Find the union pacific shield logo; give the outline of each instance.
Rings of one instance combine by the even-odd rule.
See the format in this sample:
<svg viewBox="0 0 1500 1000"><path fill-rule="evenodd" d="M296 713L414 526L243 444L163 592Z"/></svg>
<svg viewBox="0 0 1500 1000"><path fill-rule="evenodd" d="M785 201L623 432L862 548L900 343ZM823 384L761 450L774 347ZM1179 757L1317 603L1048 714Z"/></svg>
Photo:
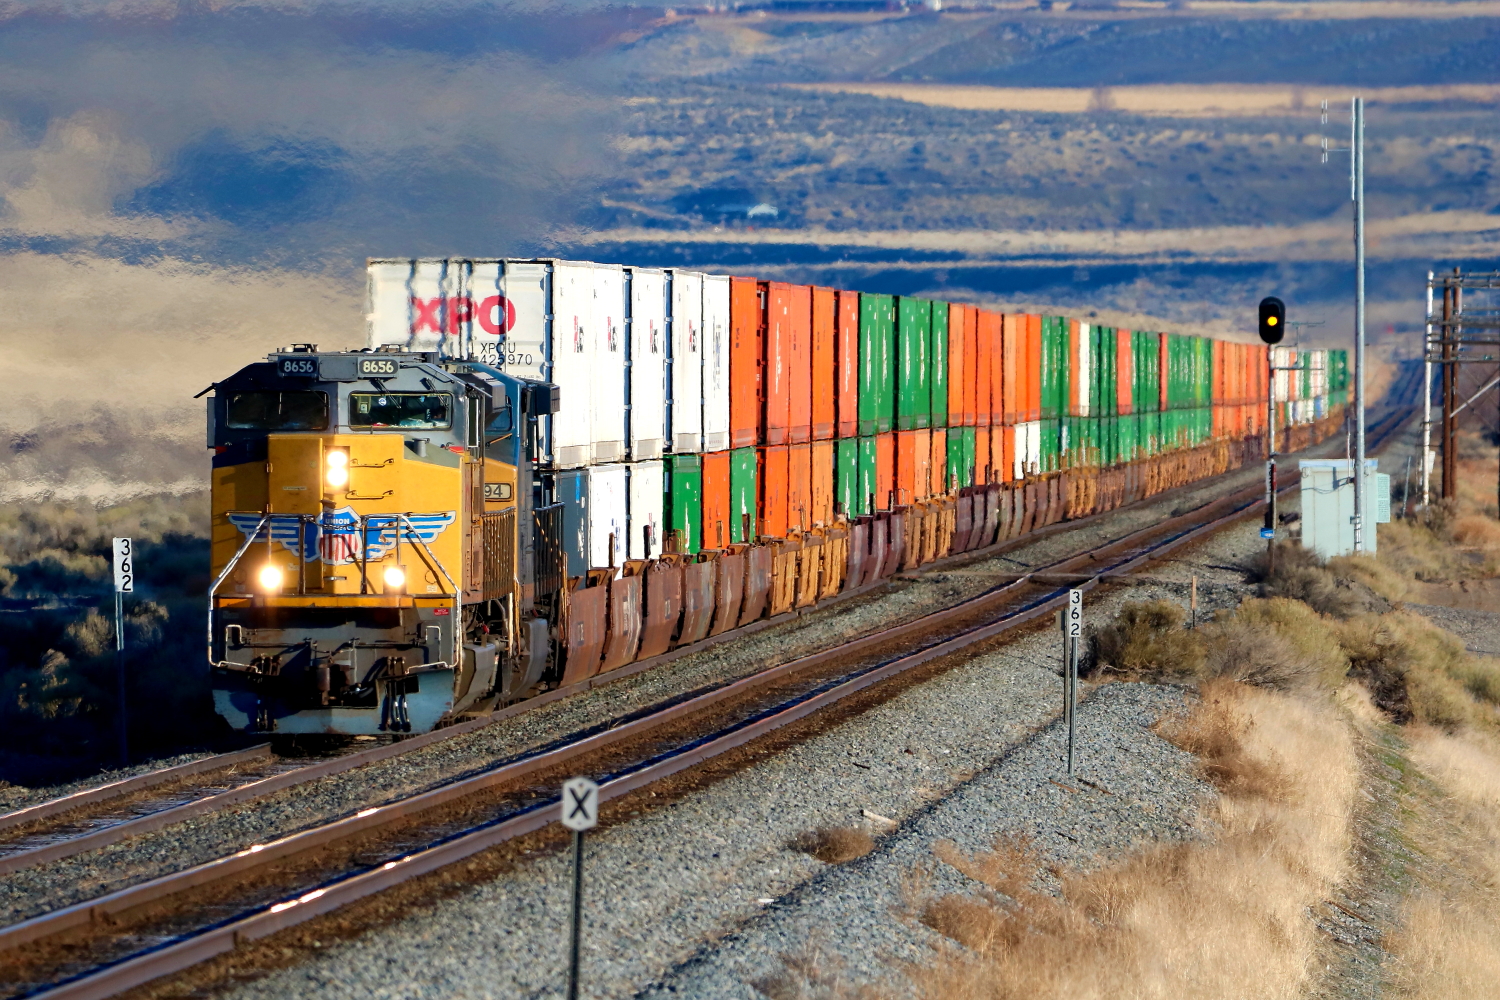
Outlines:
<svg viewBox="0 0 1500 1000"><path fill-rule="evenodd" d="M380 560L395 547L398 539L408 544L418 541L431 544L456 518L456 511L399 516L382 514L367 516L362 525L351 507L347 507L305 520L292 515L272 515L268 525L272 546L278 544L306 562L322 562L332 565L347 565L364 560ZM229 513L228 520L247 537L256 532L264 515L253 513ZM266 530L262 529L258 538L266 538Z"/></svg>

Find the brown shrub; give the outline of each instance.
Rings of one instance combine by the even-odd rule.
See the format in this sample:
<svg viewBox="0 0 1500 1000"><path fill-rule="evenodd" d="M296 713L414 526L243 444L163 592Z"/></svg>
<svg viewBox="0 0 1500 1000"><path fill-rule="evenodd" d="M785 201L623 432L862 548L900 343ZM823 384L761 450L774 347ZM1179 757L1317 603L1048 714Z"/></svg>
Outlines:
<svg viewBox="0 0 1500 1000"><path fill-rule="evenodd" d="M996 944L1012 944L1023 928L1003 910L993 904L977 898L953 894L948 894L933 900L924 907L919 918L922 923L946 937L981 955L989 953Z"/></svg>
<svg viewBox="0 0 1500 1000"><path fill-rule="evenodd" d="M1263 598L1243 601L1226 620L1250 628L1249 638L1261 637L1267 644L1265 651L1249 651L1250 664L1234 669L1223 663L1231 651L1220 652L1218 662L1210 644L1210 667L1220 662L1221 670L1209 672L1211 676L1224 676L1260 686L1282 686L1276 682L1280 677L1314 682L1335 690L1347 675L1349 664L1339 645L1333 621L1320 615L1305 603L1285 598Z"/></svg>
<svg viewBox="0 0 1500 1000"><path fill-rule="evenodd" d="M839 864L863 857L874 849L874 842L868 833L858 829L845 827L822 827L799 835L790 845L792 849L800 851L828 864Z"/></svg>
<svg viewBox="0 0 1500 1000"><path fill-rule="evenodd" d="M1015 900L1023 899L1030 894L1030 883L1042 863L1030 837L1016 836L998 836L989 851L966 856L952 841L943 840L934 844L934 854L939 860L972 879Z"/></svg>
<svg viewBox="0 0 1500 1000"><path fill-rule="evenodd" d="M1095 638L1095 656L1098 669L1128 676L1157 680L1194 678L1200 674L1203 664L1203 652L1200 644L1192 634L1182 629L1187 614L1178 604L1164 600L1126 603L1115 619L1099 631Z"/></svg>
<svg viewBox="0 0 1500 1000"><path fill-rule="evenodd" d="M1252 724L1250 719L1236 708L1241 685L1231 680L1215 679L1201 685L1201 702L1189 712L1166 720L1157 727L1158 733L1169 742L1198 757L1200 770L1206 780L1225 793L1274 799L1285 793L1285 783L1277 760L1251 754L1247 749L1245 738Z"/></svg>

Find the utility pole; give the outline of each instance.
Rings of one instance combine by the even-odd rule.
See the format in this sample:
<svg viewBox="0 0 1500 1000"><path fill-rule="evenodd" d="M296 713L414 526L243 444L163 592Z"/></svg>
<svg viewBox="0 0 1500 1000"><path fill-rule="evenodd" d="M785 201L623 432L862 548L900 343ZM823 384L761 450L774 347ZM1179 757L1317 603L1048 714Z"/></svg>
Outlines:
<svg viewBox="0 0 1500 1000"><path fill-rule="evenodd" d="M1364 539L1364 497L1366 472L1364 370L1365 364L1365 249L1364 212L1364 109L1362 97L1356 96L1353 100L1353 140L1351 148L1352 194L1354 205L1354 235L1356 262L1355 360L1354 365L1356 421L1355 429L1354 552L1358 555L1366 550Z"/></svg>
<svg viewBox="0 0 1500 1000"><path fill-rule="evenodd" d="M1431 440L1432 408L1431 402L1432 388L1432 362L1431 353L1433 329L1433 292L1434 272L1429 270L1427 278L1424 347L1423 397L1424 415L1422 430L1422 463L1420 473L1422 508L1426 508L1430 502L1430 476L1432 463Z"/></svg>

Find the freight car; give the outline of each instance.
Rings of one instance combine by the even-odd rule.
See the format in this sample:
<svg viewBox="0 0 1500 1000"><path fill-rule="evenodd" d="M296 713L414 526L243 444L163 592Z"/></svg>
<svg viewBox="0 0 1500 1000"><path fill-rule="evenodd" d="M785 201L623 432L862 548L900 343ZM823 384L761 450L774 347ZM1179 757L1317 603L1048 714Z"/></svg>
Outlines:
<svg viewBox="0 0 1500 1000"><path fill-rule="evenodd" d="M1204 337L1118 329L1056 316L1003 314L963 304L688 272L551 260L371 260L366 348L336 353L296 344L215 384L209 403L214 546L207 640L217 710L234 729L257 732L366 734L423 731L873 585L895 572L1118 505L1264 457L1266 349ZM1298 448L1328 433L1339 421L1348 385L1344 352L1277 349L1273 390L1280 440Z"/></svg>

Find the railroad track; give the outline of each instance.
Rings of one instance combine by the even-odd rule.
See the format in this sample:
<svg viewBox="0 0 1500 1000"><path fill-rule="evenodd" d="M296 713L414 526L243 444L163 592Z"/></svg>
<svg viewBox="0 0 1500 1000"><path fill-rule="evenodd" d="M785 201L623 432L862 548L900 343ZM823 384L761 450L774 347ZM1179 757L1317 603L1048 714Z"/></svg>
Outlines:
<svg viewBox="0 0 1500 1000"><path fill-rule="evenodd" d="M918 668L941 662L1034 621L1059 606L1070 586L1088 590L1141 567L1262 508L1258 484L1028 573L995 576L997 586L960 604L653 708L420 793L203 864L0 929L0 979L6 996L80 999L111 996L424 875L552 823L555 811L554 791L564 776L582 772L600 777L604 800L614 799L720 755ZM1369 429L1370 451L1378 450L1414 411L1392 410ZM310 767L344 769L413 747L396 744ZM443 738L450 729L420 739Z"/></svg>

